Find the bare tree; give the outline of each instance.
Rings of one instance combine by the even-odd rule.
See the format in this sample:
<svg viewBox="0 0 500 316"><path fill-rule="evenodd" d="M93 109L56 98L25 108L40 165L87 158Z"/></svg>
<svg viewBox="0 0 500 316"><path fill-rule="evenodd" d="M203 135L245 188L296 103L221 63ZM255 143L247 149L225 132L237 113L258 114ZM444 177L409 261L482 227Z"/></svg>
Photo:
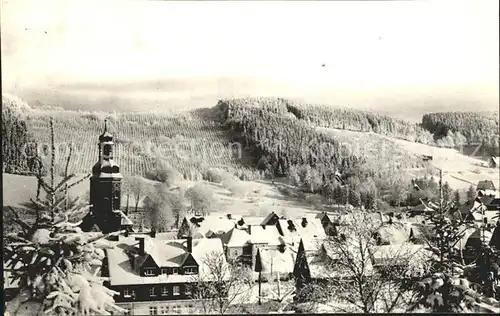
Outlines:
<svg viewBox="0 0 500 316"><path fill-rule="evenodd" d="M144 199L144 208L150 223L150 227L155 229L159 232L166 231L177 224L183 211L182 197L179 193L169 190L168 185L164 183L155 186Z"/></svg>
<svg viewBox="0 0 500 316"><path fill-rule="evenodd" d="M244 305L249 302L252 293L253 281L251 270L245 267L237 265L231 265L227 263L224 255L218 252L210 252L205 257L200 265L200 273L192 278L191 289L191 298L202 310L204 314L217 313L221 314L228 313L237 313L243 311Z"/></svg>
<svg viewBox="0 0 500 316"><path fill-rule="evenodd" d="M388 313L393 312L411 298L411 291L406 287L410 282L411 277L419 272L416 262L416 254L403 245L394 245L390 251L378 254L379 248L374 237L380 225L364 212L354 211L352 215L354 219L342 231L346 232L338 237L331 237L324 243L321 258L321 263L325 276L331 277L323 282L311 282L298 291L298 295L306 300L309 311L317 310L321 304L329 310L337 312L361 312L365 313L382 312ZM385 261L379 266L374 266L374 258L379 258Z"/></svg>
<svg viewBox="0 0 500 316"><path fill-rule="evenodd" d="M199 183L188 189L185 193L185 197L189 199L191 202L192 209L196 212L202 213L200 215L205 215L209 214L213 207L214 202L213 193L204 183Z"/></svg>
<svg viewBox="0 0 500 316"><path fill-rule="evenodd" d="M139 176L134 176L127 179L128 185L127 183L126 188L128 188L132 194L135 200L135 212L137 212L139 203L141 197L147 193L147 187L145 182L143 178Z"/></svg>

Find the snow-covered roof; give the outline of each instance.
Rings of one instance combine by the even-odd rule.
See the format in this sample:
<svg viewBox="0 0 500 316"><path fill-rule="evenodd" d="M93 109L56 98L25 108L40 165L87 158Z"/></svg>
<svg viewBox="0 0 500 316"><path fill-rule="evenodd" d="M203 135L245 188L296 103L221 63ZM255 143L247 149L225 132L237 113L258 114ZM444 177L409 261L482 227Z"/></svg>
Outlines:
<svg viewBox="0 0 500 316"><path fill-rule="evenodd" d="M334 263L338 260L341 252L336 249L335 243L326 242L322 244L322 247L316 251L312 252L306 253L306 257L311 275L311 277L316 279L321 278L348 278L353 274L343 265ZM344 249L350 253L356 260L361 260L359 249L351 245ZM367 257L364 261L365 274L370 275L373 271L373 267L370 259Z"/></svg>
<svg viewBox="0 0 500 316"><path fill-rule="evenodd" d="M417 227L413 228L413 226L409 223L405 223L394 221L392 224L384 223L377 231L382 240L391 244L402 244L408 241L410 234L410 229L414 229L414 233L416 233Z"/></svg>
<svg viewBox="0 0 500 316"><path fill-rule="evenodd" d="M262 262L263 273L271 273L271 269L274 275L277 271L281 274L293 273L295 254L289 249L285 249L283 253L276 249L262 248L264 249L260 249L261 262Z"/></svg>
<svg viewBox="0 0 500 316"><path fill-rule="evenodd" d="M234 227L232 229L225 233L222 237L222 241L224 245L231 248L232 247L243 247L248 244L250 243L251 239L250 235L248 233L245 229L241 229Z"/></svg>
<svg viewBox="0 0 500 316"><path fill-rule="evenodd" d="M433 254L422 245L417 245L408 242L401 244L382 245L376 247L372 255L374 264L394 263L398 261L408 262L410 264L422 264Z"/></svg>
<svg viewBox="0 0 500 316"><path fill-rule="evenodd" d="M263 222L265 218L263 217L249 217L243 216L242 218L246 225L259 225Z"/></svg>
<svg viewBox="0 0 500 316"><path fill-rule="evenodd" d="M495 186L493 182L494 181L488 180L482 180L484 181L479 181L477 185L477 190L495 190Z"/></svg>
<svg viewBox="0 0 500 316"><path fill-rule="evenodd" d="M256 244L281 245L280 234L276 226L249 226L250 232L250 239L251 243Z"/></svg>
<svg viewBox="0 0 500 316"><path fill-rule="evenodd" d="M224 216L215 216L209 215L201 217L196 217L190 216L185 218L193 231L193 232L198 233L203 236L207 237L213 233L217 234L221 233L225 233L232 229L235 225L235 221ZM192 222L195 218L196 223Z"/></svg>
<svg viewBox="0 0 500 316"><path fill-rule="evenodd" d="M266 216L260 224L261 225L269 225L269 223L273 217L277 216L279 219L279 217L275 212L271 212L268 216Z"/></svg>
<svg viewBox="0 0 500 316"><path fill-rule="evenodd" d="M191 275L162 274L158 276L148 277L141 276L131 265L130 255L128 253L131 249L135 248L138 242L135 240L135 236L120 239L112 249L107 249L110 283L112 285L126 285L193 282L193 276ZM147 254L151 256L160 267L176 267L180 266L187 255L186 240L165 240L154 238L150 238L145 241L145 249ZM224 258L223 248L221 240L217 238L211 239L194 239L192 242L192 255L199 265L199 275L201 279L205 279L209 278L209 271L204 262L204 260L209 253L218 253Z"/></svg>
<svg viewBox="0 0 500 316"><path fill-rule="evenodd" d="M302 238L307 250L307 243L312 241L316 239L322 239L327 237L325 231L319 218L315 218L314 216L305 216L306 221L303 223L303 219L291 220L279 220L278 224L280 227L284 237L287 242L293 244L297 244Z"/></svg>

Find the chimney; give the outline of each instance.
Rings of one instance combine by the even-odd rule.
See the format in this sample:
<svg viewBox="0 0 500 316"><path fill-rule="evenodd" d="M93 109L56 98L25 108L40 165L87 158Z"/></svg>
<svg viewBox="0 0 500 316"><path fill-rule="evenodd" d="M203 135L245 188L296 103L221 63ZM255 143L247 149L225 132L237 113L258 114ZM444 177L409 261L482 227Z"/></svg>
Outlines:
<svg viewBox="0 0 500 316"><path fill-rule="evenodd" d="M192 238L193 237L190 236L186 237L187 245L187 251L190 253L192 253Z"/></svg>
<svg viewBox="0 0 500 316"><path fill-rule="evenodd" d="M227 218L231 220L232 218L232 214L227 214Z"/></svg>
<svg viewBox="0 0 500 316"><path fill-rule="evenodd" d="M155 228L151 228L150 236L153 238L157 237L156 236L156 229Z"/></svg>
<svg viewBox="0 0 500 316"><path fill-rule="evenodd" d="M135 240L138 241L139 241L139 253L140 255L144 255L145 253L145 238L143 237L136 237Z"/></svg>
<svg viewBox="0 0 500 316"><path fill-rule="evenodd" d="M251 235L251 226L253 225L248 225L248 234Z"/></svg>
<svg viewBox="0 0 500 316"><path fill-rule="evenodd" d="M303 219L302 217L302 222L301 223L302 227L306 227L308 223L307 219L304 217Z"/></svg>

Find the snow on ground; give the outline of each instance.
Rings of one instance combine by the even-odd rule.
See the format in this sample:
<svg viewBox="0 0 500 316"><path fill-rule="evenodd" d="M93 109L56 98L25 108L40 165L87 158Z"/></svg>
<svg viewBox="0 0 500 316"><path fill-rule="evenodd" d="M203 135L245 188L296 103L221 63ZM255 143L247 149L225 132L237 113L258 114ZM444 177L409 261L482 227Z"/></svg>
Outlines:
<svg viewBox="0 0 500 316"><path fill-rule="evenodd" d="M374 139L379 138L388 140L396 146L405 150L414 155L424 155L433 157L432 166L443 169L443 180L449 182L453 189L467 189L471 184L476 185L479 181L486 180L492 180L498 190L500 186L500 168L489 168L487 163L478 156L468 156L455 149L437 147L390 137L372 132L361 132L344 130L327 128L317 128L321 130L334 133L342 137L346 137L352 140L358 140L358 143L370 137ZM420 176L424 174L424 170L410 170L409 173L414 176ZM387 143L381 142L380 150L394 150L395 147L384 145ZM365 144L359 144L358 149L366 150L370 148L364 148Z"/></svg>
<svg viewBox="0 0 500 316"><path fill-rule="evenodd" d="M467 189L471 184L476 185L479 181L486 180L492 180L498 190L500 186L500 168L489 168L485 162L479 157L466 156L455 149L445 148L441 148L413 142L397 139L392 139L396 144L413 153L419 155L426 155L433 156L432 165L443 170L443 180L449 182L454 189Z"/></svg>
<svg viewBox="0 0 500 316"><path fill-rule="evenodd" d="M282 184L273 185L270 181L256 181L246 182L240 181L238 185L247 186L249 194L245 197L234 195L227 189L219 185L207 182L207 185L213 190L218 210L210 215L228 215L226 214L263 217L267 216L270 212L274 212L279 215L286 214L287 217L294 218L298 218L308 214L316 214L320 211L308 203L283 195L277 187Z"/></svg>

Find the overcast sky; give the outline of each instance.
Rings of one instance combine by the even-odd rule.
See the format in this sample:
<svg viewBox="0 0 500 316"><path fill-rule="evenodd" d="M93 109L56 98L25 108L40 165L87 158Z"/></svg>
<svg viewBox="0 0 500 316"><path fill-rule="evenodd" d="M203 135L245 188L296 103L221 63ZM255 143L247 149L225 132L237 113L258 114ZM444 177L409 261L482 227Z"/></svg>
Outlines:
<svg viewBox="0 0 500 316"><path fill-rule="evenodd" d="M212 76L236 76L263 78L318 91L327 87L361 92L376 89L380 91L414 90L423 87L446 91L466 90L490 98L498 94L499 65L498 0L408 1L371 1L273 2L269 1L237 2L110 1L76 1L2 0L2 83L7 87L25 88L91 82L101 84L168 78Z"/></svg>

